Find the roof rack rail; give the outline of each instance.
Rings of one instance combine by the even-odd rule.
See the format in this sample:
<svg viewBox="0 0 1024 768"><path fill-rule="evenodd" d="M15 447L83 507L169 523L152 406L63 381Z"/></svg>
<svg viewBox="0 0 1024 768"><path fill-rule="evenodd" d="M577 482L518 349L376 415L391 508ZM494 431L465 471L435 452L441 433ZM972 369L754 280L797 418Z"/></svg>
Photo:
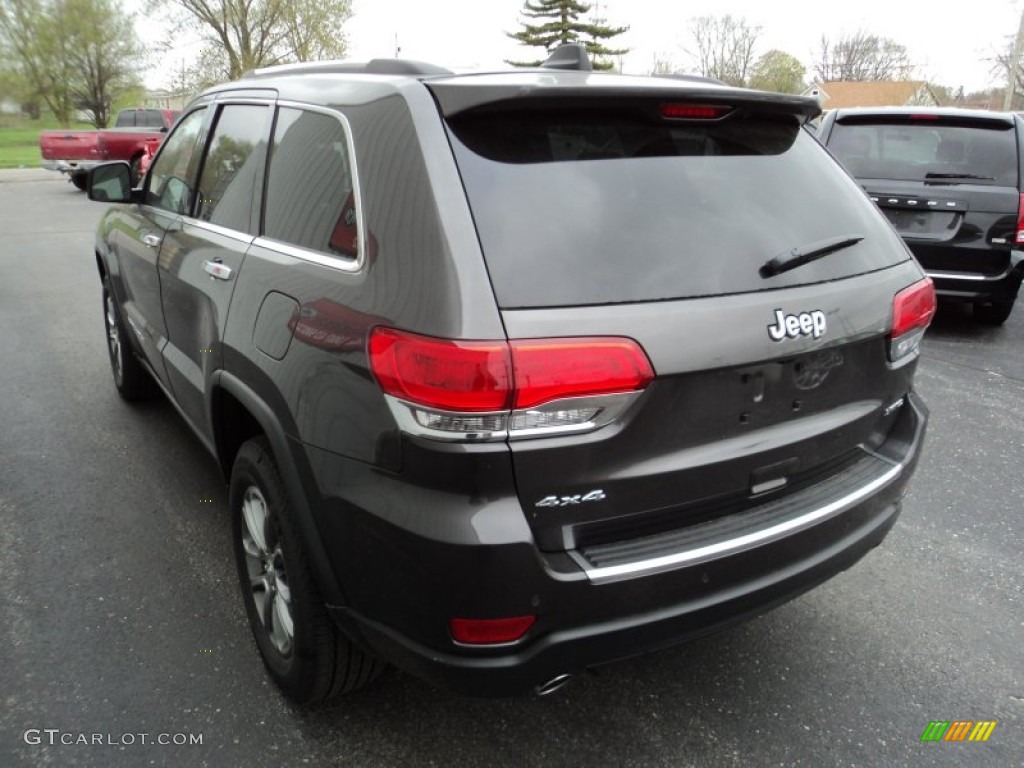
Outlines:
<svg viewBox="0 0 1024 768"><path fill-rule="evenodd" d="M551 69L581 71L594 71L585 47L582 43L566 43L555 49L552 53L539 67L546 69Z"/></svg>
<svg viewBox="0 0 1024 768"><path fill-rule="evenodd" d="M355 73L389 75L428 76L454 74L451 70L430 63L412 60L379 58L364 62L357 62L341 60L307 62L281 65L251 70L243 74L243 78L248 79L273 76L298 72L327 74L334 73Z"/></svg>

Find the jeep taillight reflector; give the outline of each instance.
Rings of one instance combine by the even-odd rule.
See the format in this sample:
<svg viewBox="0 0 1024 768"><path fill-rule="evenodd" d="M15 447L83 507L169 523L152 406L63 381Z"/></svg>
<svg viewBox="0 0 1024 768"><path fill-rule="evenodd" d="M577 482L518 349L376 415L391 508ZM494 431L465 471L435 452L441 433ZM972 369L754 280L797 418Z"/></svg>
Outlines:
<svg viewBox="0 0 1024 768"><path fill-rule="evenodd" d="M442 410L465 412L506 410L511 407L512 382L509 350L506 342L492 341L455 341L434 338L378 326L372 333L369 342L370 367L385 393L402 399Z"/></svg>
<svg viewBox="0 0 1024 768"><path fill-rule="evenodd" d="M536 617L531 615L517 617L490 619L475 619L455 618L450 620L450 629L452 637L456 642L464 644L496 644L513 642L523 637L535 622Z"/></svg>
<svg viewBox="0 0 1024 768"><path fill-rule="evenodd" d="M511 342L515 389L514 407L527 408L568 397L597 395L635 391L645 388L654 376L650 363L639 345L630 338L581 338L577 339L561 339L515 340Z"/></svg>
<svg viewBox="0 0 1024 768"><path fill-rule="evenodd" d="M889 359L894 362L901 360L916 351L923 335L931 321L936 310L936 297L932 279L926 278L898 292L893 299L893 324L889 339Z"/></svg>
<svg viewBox="0 0 1024 768"><path fill-rule="evenodd" d="M661 117L672 119L718 119L723 117L731 111L732 107L727 106L677 103L661 103L660 108Z"/></svg>

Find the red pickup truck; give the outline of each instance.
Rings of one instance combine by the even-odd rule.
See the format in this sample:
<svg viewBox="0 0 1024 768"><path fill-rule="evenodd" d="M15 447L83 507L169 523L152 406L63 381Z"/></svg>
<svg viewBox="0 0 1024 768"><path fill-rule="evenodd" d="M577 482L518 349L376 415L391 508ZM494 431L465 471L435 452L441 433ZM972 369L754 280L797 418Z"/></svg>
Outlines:
<svg viewBox="0 0 1024 768"><path fill-rule="evenodd" d="M42 167L68 174L73 184L79 189L85 190L88 171L97 164L113 160L124 160L131 164L133 172L133 184L138 180L140 159L147 153L147 146L158 142L173 124L179 112L174 109L122 109L118 115L114 127L110 129L76 131L56 130L42 131L40 135L40 148L42 159Z"/></svg>

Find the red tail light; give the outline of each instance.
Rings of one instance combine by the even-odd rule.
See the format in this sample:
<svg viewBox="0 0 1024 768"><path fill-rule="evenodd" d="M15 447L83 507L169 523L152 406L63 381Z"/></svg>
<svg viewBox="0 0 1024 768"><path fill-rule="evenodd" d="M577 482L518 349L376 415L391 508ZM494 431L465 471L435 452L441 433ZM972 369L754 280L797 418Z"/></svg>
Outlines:
<svg viewBox="0 0 1024 768"><path fill-rule="evenodd" d="M607 394L643 389L653 378L653 372L646 356L637 343L630 339L583 338L579 339L519 340L511 342L515 387L515 408L527 408L566 397Z"/></svg>
<svg viewBox="0 0 1024 768"><path fill-rule="evenodd" d="M1018 213L1018 217L1016 230L1015 241L1018 245L1024 243L1024 193L1020 197Z"/></svg>
<svg viewBox="0 0 1024 768"><path fill-rule="evenodd" d="M450 620L450 629L453 639L457 642L465 644L495 644L512 642L521 638L535 623L536 617L532 615L518 617L491 619L470 619L456 618Z"/></svg>
<svg viewBox="0 0 1024 768"><path fill-rule="evenodd" d="M660 110L662 117L672 119L718 119L723 117L731 111L732 107L727 106L677 103L661 103Z"/></svg>
<svg viewBox="0 0 1024 768"><path fill-rule="evenodd" d="M632 339L612 337L535 339L506 341L454 341L418 335L379 326L370 333L369 364L384 393L400 400L402 404L389 402L403 429L446 439L500 439L506 433L527 436L594 429L616 418L654 377L654 372L642 348Z"/></svg>
<svg viewBox="0 0 1024 768"><path fill-rule="evenodd" d="M451 411L492 411L508 409L511 405L512 385L509 347L505 342L450 341L378 327L373 330L368 344L371 367L384 391L396 397L430 407Z"/></svg>
<svg viewBox="0 0 1024 768"><path fill-rule="evenodd" d="M936 297L933 282L929 277L924 279L900 291L893 299L893 324L889 339L889 356L891 361L895 362L904 358L916 351L920 341L936 310Z"/></svg>

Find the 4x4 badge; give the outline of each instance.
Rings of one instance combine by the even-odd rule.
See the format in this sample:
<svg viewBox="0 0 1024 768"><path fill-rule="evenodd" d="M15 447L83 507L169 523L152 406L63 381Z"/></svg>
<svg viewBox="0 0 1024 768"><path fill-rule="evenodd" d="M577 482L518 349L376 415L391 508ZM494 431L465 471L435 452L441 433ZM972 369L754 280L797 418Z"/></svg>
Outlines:
<svg viewBox="0 0 1024 768"><path fill-rule="evenodd" d="M812 336L817 339L826 333L826 315L820 310L816 310L794 314L786 314L780 309L775 309L775 323L766 327L772 341L779 342L789 338L795 338L799 336Z"/></svg>
<svg viewBox="0 0 1024 768"><path fill-rule="evenodd" d="M547 496L534 504L538 507L564 507L581 503L606 500L606 496L603 490L598 489L584 494L579 494L568 496L557 496L555 495Z"/></svg>

